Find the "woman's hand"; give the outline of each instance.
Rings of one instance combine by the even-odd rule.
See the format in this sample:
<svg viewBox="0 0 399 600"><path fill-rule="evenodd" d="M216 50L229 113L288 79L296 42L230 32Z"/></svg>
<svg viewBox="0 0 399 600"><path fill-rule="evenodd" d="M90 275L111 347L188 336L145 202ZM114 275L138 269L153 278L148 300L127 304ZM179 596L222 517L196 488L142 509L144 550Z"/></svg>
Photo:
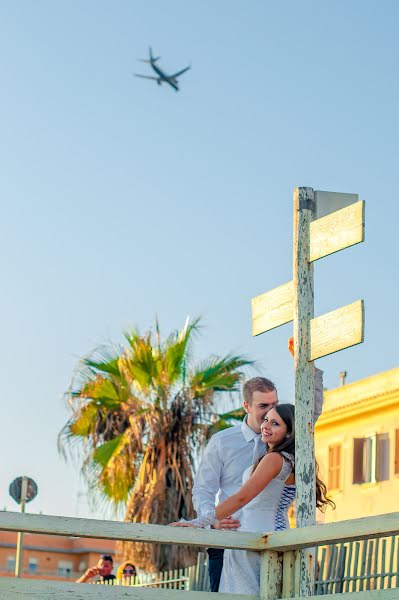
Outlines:
<svg viewBox="0 0 399 600"><path fill-rule="evenodd" d="M240 521L237 519L235 519L231 516L230 516L223 519L217 524L212 525L211 527L212 529L221 530L235 530L240 527Z"/></svg>
<svg viewBox="0 0 399 600"><path fill-rule="evenodd" d="M174 523L170 523L169 526L178 527L189 527L193 528L197 527L193 524L188 522L172 522Z"/></svg>

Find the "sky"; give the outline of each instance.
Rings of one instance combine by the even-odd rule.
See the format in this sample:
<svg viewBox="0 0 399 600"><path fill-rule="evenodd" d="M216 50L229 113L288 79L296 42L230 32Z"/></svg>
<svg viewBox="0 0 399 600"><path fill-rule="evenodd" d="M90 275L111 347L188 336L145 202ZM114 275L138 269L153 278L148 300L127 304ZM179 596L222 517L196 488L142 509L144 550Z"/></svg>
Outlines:
<svg viewBox="0 0 399 600"><path fill-rule="evenodd" d="M0 4L0 100L1 296L2 433L0 437L0 508L17 509L7 490L13 478L25 474L37 481L39 493L28 511L75 516L99 516L88 505L86 489L77 464L64 463L57 450L57 435L69 416L64 396L79 358L104 343L119 342L123 331L135 325L145 332L158 316L164 335L182 326L187 316L202 316L203 329L195 348L198 358L238 351L257 361L257 372L275 380L281 400L294 400L293 363L286 348L292 323L255 338L251 337L251 298L292 279L292 196L295 186L357 194L366 201L366 242L319 261L315 266L315 315L365 299L365 343L316 361L324 371L327 389L339 385L339 371L347 370L349 382L399 366L397 297L399 292L397 258L399 210L397 191L399 92L397 69L399 4L394 1L343 0L287 2L221 0L217 2L71 0L67 2L7 0ZM174 72L191 63L192 69L181 77L181 92L133 77L133 73L150 74L149 66L136 60L146 57L151 44L165 71Z"/></svg>

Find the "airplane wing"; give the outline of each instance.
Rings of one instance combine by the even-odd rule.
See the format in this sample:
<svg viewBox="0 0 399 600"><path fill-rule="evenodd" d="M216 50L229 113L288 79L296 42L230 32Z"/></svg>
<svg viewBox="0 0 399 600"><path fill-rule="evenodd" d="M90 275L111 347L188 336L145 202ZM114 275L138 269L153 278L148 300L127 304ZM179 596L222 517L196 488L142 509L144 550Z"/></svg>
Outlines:
<svg viewBox="0 0 399 600"><path fill-rule="evenodd" d="M187 67L176 73L175 73L169 77L173 77L173 78L177 77L181 75L187 71L192 67L189 66Z"/></svg>
<svg viewBox="0 0 399 600"><path fill-rule="evenodd" d="M179 91L179 89L175 82L171 79L169 78L165 80L169 85L175 89L175 91Z"/></svg>
<svg viewBox="0 0 399 600"><path fill-rule="evenodd" d="M142 75L140 74L134 74L134 76L147 79L158 81L159 78L158 77Z"/></svg>

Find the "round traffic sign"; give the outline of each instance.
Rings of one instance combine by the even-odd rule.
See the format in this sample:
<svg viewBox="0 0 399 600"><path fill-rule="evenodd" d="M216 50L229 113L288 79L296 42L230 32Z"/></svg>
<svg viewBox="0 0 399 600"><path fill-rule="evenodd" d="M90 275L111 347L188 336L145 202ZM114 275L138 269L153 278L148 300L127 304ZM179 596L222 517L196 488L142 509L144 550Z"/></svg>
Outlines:
<svg viewBox="0 0 399 600"><path fill-rule="evenodd" d="M22 487L22 477L17 477L10 485L9 492L12 498L19 504L21 503L22 497L21 499ZM27 502L29 502L35 498L38 492L38 488L36 483L32 478L27 478L27 492L25 500Z"/></svg>

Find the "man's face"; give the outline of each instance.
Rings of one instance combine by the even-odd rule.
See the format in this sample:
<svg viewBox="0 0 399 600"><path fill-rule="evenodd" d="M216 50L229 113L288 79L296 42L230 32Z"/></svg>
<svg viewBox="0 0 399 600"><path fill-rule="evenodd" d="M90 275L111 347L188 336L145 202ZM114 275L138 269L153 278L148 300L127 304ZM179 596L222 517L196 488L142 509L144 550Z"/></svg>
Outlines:
<svg viewBox="0 0 399 600"><path fill-rule="evenodd" d="M103 577L111 574L113 569L113 563L107 560L101 559L98 562L97 566L99 571L99 574Z"/></svg>
<svg viewBox="0 0 399 600"><path fill-rule="evenodd" d="M267 392L255 391L252 395L252 402L248 403L244 401L243 405L247 415L247 423L255 433L260 433L263 420L265 416L269 411L278 401L277 393L274 389L273 391Z"/></svg>

